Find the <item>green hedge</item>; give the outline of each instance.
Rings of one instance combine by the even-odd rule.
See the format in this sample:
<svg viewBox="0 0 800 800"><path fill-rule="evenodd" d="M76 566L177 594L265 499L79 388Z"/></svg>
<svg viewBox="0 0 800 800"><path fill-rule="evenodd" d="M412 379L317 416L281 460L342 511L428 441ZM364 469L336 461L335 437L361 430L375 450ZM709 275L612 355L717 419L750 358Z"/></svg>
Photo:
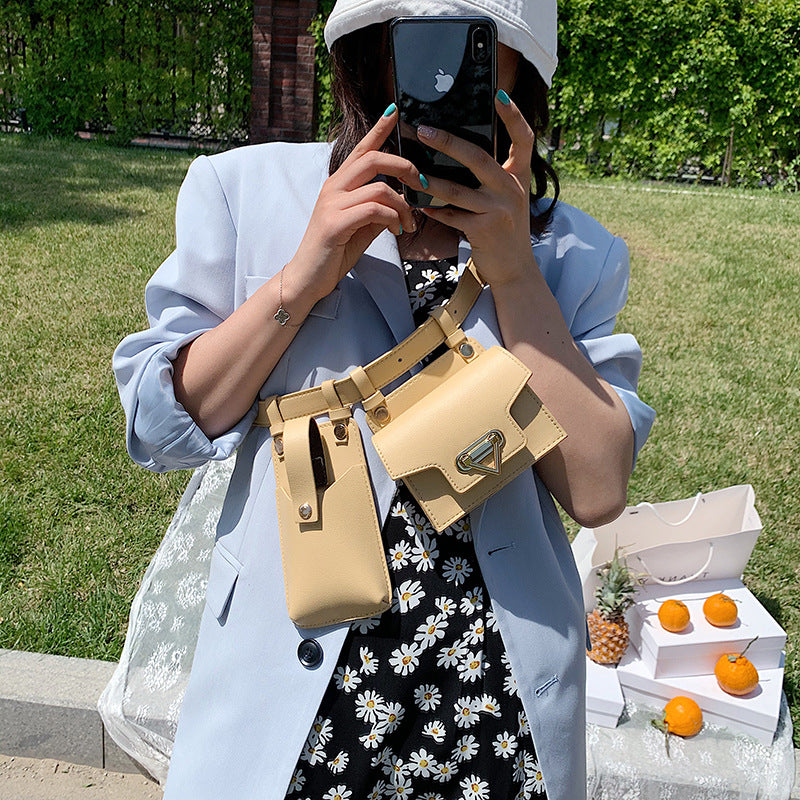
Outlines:
<svg viewBox="0 0 800 800"><path fill-rule="evenodd" d="M70 134L77 130L115 130L121 141L149 131L241 142L247 138L250 102L252 45L252 0L62 0L5 0L0 7L0 119L14 119L20 106L26 109L28 124L39 133Z"/></svg>
<svg viewBox="0 0 800 800"><path fill-rule="evenodd" d="M564 0L560 4L560 63L552 96L555 131L561 146L560 160L592 173L623 174L668 177L689 173L721 176L729 143L733 140L732 180L750 184L777 180L797 190L800 169L800 4L797 0Z"/></svg>

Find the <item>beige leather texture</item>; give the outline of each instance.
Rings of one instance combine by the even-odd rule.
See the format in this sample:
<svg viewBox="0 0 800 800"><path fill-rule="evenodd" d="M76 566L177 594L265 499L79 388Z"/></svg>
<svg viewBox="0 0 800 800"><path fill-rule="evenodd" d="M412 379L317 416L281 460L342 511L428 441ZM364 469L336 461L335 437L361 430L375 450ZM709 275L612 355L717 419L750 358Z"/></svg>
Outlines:
<svg viewBox="0 0 800 800"><path fill-rule="evenodd" d="M277 486L276 491L287 607L290 618L301 628L311 628L373 616L387 610L391 604L391 589L384 551L358 425L350 418L334 422L306 417L286 422L283 431L273 442ZM315 486L313 456L319 459L327 476L326 487ZM320 432L318 441L313 433L313 426ZM315 440L319 444L316 453L312 452Z"/></svg>
<svg viewBox="0 0 800 800"><path fill-rule="evenodd" d="M474 340L466 339L468 358L461 357L458 351L448 351L384 399L389 416L383 427L373 413L368 416L374 431L373 443L392 479L404 481L437 531L445 529L489 497L565 438L566 434L527 384L532 372L507 350L497 345L484 353ZM475 456L472 463L467 463L464 454Z"/></svg>

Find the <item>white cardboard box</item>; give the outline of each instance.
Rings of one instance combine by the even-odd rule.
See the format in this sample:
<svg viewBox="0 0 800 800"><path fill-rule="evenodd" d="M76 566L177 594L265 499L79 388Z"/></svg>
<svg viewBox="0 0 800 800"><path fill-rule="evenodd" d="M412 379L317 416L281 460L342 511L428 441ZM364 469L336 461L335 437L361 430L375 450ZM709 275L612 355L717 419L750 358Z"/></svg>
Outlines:
<svg viewBox="0 0 800 800"><path fill-rule="evenodd" d="M757 636L757 640L747 650L747 657L759 671L777 669L781 664L787 636L784 631L739 579L692 582L683 586L669 587L650 585L642 587L637 592L635 604L627 615L630 627L631 640L652 677L665 678L712 674L718 658L726 653L741 652L747 644ZM723 592L737 602L739 618L733 626L725 628L716 627L707 622L701 608L707 597L718 592ZM661 625L656 614L662 602L670 598L682 600L690 611L690 625L685 631L678 633L667 632Z"/></svg>
<svg viewBox="0 0 800 800"><path fill-rule="evenodd" d="M607 728L616 728L624 706L624 698L614 666L597 664L586 657L586 717L588 722Z"/></svg>
<svg viewBox="0 0 800 800"><path fill-rule="evenodd" d="M770 744L773 739L779 716L783 677L783 665L775 669L759 671L759 686L747 696L736 697L723 692L719 687L713 674L659 679L652 677L648 668L635 652L629 650L620 663L616 672L625 697L657 709L662 709L669 700L676 696L686 696L696 701L703 712L705 721L751 735L763 744Z"/></svg>

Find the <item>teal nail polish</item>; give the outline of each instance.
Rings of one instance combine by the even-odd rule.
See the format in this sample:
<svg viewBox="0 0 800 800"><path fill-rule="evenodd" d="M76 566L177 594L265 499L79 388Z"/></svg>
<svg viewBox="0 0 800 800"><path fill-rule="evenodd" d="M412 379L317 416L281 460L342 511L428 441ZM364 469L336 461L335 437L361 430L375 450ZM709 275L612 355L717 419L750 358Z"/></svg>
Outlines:
<svg viewBox="0 0 800 800"><path fill-rule="evenodd" d="M500 89L497 93L497 99L504 105L509 105L511 101L509 96L504 90Z"/></svg>
<svg viewBox="0 0 800 800"><path fill-rule="evenodd" d="M420 174L419 177L420 182L424 190L429 188L429 182L426 177L422 174Z"/></svg>
<svg viewBox="0 0 800 800"><path fill-rule="evenodd" d="M403 227L401 223L400 226L400 234L398 235L402 235L403 233Z"/></svg>
<svg viewBox="0 0 800 800"><path fill-rule="evenodd" d="M384 117L388 117L392 115L396 109L396 105L395 103L391 103L387 108L383 114Z"/></svg>

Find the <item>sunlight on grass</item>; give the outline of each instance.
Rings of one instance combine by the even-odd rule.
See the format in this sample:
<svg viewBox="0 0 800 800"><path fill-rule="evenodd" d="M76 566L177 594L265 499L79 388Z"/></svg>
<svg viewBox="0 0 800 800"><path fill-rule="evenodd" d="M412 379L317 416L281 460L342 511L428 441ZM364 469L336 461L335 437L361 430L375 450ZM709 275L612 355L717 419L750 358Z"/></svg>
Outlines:
<svg viewBox="0 0 800 800"><path fill-rule="evenodd" d="M0 142L0 296L5 322L0 333L3 375L0 416L0 646L113 660L121 651L130 600L175 507L187 474L156 476L133 465L124 450L124 422L110 370L111 353L121 337L144 326L143 290L148 277L172 247L175 197L191 156L4 136ZM795 452L800 436L800 394L797 311L800 306L800 198L759 192L693 191L633 183L565 180L561 198L591 213L629 243L632 268L630 300L618 328L635 333L645 352L640 394L660 413L631 483L629 502L669 500L738 483L753 483L764 528L745 576L748 584L789 632L785 685L796 724L800 719L800 661L796 641L800 626L800 507Z"/></svg>

